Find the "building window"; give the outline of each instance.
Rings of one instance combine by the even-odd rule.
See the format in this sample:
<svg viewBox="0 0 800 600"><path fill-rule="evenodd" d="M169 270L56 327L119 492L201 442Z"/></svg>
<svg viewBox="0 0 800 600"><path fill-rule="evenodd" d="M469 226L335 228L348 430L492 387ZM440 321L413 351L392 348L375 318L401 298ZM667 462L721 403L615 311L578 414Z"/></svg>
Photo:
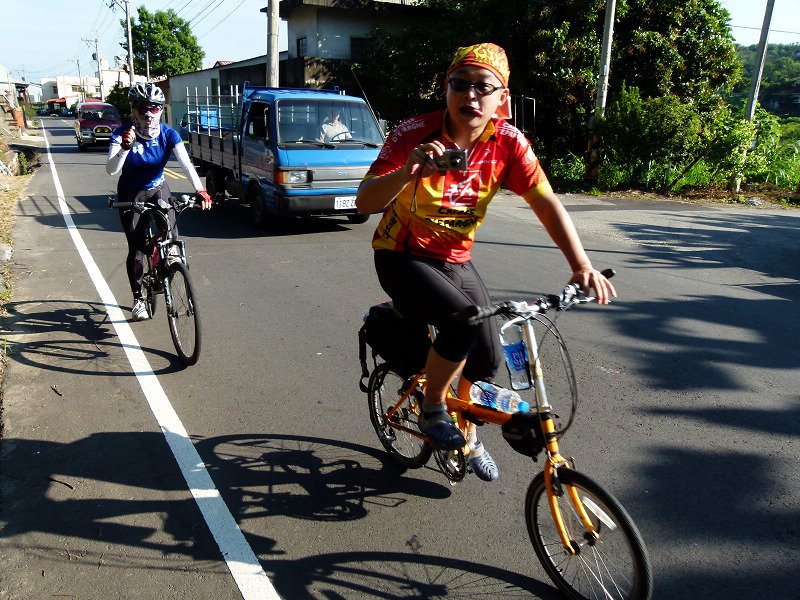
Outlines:
<svg viewBox="0 0 800 600"><path fill-rule="evenodd" d="M366 38L351 37L350 42L351 49L350 47L351 60L355 62L362 62L368 55L368 50L369 40Z"/></svg>
<svg viewBox="0 0 800 600"><path fill-rule="evenodd" d="M305 57L307 54L307 37L304 36L297 38L297 58Z"/></svg>

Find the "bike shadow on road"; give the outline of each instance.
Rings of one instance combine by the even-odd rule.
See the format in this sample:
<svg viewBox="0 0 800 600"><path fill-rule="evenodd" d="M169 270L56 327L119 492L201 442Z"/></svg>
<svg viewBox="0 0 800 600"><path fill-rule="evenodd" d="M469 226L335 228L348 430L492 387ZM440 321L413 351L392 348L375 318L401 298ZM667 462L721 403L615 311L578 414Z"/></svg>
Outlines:
<svg viewBox="0 0 800 600"><path fill-rule="evenodd" d="M135 373L124 358L124 351L103 302L43 299L12 302L5 305L6 314L3 320L3 335L6 353L13 362L45 370L68 374L135 377ZM141 347L144 354L166 365L153 371L158 375L178 372L186 368L174 352L148 347ZM147 326L155 321L146 321L135 325Z"/></svg>
<svg viewBox="0 0 800 600"><path fill-rule="evenodd" d="M299 559L281 559L297 542L264 535L262 531L274 530L274 521L262 521L266 517L280 516L312 523L342 524L344 533L352 528L343 524L366 517L370 511L390 511L417 498L445 499L451 492L447 486L410 477L382 451L340 440L294 435L221 435L195 440L195 444L228 508L284 598L319 598L310 591L329 590L325 598L374 597L396 597L400 590L420 592L419 597L449 596L469 589L469 597L496 598L524 595L549 600L559 597L550 585L522 574L477 562L422 554L420 542L410 532L404 548L392 548L382 535L376 538L383 552L314 553ZM2 446L2 480L3 503L0 510L6 549L18 549L39 557L41 564L69 561L120 569L175 569L191 563L193 571L221 572L219 550L182 478L161 432L101 432L67 443L30 439L4 439ZM383 524L385 515L377 514L372 521Z"/></svg>

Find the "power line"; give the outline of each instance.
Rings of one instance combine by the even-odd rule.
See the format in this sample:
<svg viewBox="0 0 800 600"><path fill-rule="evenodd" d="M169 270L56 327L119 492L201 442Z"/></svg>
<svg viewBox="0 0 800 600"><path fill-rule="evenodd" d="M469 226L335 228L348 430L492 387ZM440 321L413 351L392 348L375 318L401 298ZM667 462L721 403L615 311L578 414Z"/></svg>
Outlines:
<svg viewBox="0 0 800 600"><path fill-rule="evenodd" d="M796 35L800 36L800 32L779 30L774 29L770 29L769 32L772 33L780 33L787 34ZM761 31L760 27L743 26L735 25L731 25L732 28L744 29Z"/></svg>
<svg viewBox="0 0 800 600"><path fill-rule="evenodd" d="M201 39L213 31L233 14L243 5L246 0L241 0L241 2L231 11L222 19L213 26L207 32L202 35L197 37L198 40Z"/></svg>
<svg viewBox="0 0 800 600"><path fill-rule="evenodd" d="M224 0L220 0L212 7L215 0L211 0L206 6L203 10L202 10L188 22L192 25L196 25L215 11L219 6L223 4Z"/></svg>
<svg viewBox="0 0 800 600"><path fill-rule="evenodd" d="M224 0L219 0L219 2L208 12L205 15L198 19L195 16L196 21L190 22L193 26L197 25L209 16L218 8L223 4Z"/></svg>

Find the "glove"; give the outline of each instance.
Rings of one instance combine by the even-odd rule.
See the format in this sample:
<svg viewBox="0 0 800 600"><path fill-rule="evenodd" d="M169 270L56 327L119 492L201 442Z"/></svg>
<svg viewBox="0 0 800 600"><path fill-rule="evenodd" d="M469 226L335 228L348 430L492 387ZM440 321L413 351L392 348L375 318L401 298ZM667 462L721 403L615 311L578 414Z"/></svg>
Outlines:
<svg viewBox="0 0 800 600"><path fill-rule="evenodd" d="M212 205L212 198L208 193L206 189L200 189L196 193L201 199L201 206L203 210L209 210Z"/></svg>
<svg viewBox="0 0 800 600"><path fill-rule="evenodd" d="M122 136L121 145L122 150L130 150L132 146L136 139L136 135L133 128L129 128Z"/></svg>

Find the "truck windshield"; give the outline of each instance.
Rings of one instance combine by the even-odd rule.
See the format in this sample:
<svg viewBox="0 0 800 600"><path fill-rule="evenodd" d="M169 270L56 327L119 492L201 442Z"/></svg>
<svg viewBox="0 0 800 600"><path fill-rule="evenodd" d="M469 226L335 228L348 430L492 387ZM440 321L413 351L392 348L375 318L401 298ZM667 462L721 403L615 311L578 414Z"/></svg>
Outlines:
<svg viewBox="0 0 800 600"><path fill-rule="evenodd" d="M119 115L114 107L101 107L97 108L82 109L80 114L82 119L104 122L120 122Z"/></svg>
<svg viewBox="0 0 800 600"><path fill-rule="evenodd" d="M277 108L278 144L297 144L308 143L320 148L343 145L366 145L376 147L384 142L379 128L369 108L362 102L339 100L335 99L288 99L279 101Z"/></svg>

